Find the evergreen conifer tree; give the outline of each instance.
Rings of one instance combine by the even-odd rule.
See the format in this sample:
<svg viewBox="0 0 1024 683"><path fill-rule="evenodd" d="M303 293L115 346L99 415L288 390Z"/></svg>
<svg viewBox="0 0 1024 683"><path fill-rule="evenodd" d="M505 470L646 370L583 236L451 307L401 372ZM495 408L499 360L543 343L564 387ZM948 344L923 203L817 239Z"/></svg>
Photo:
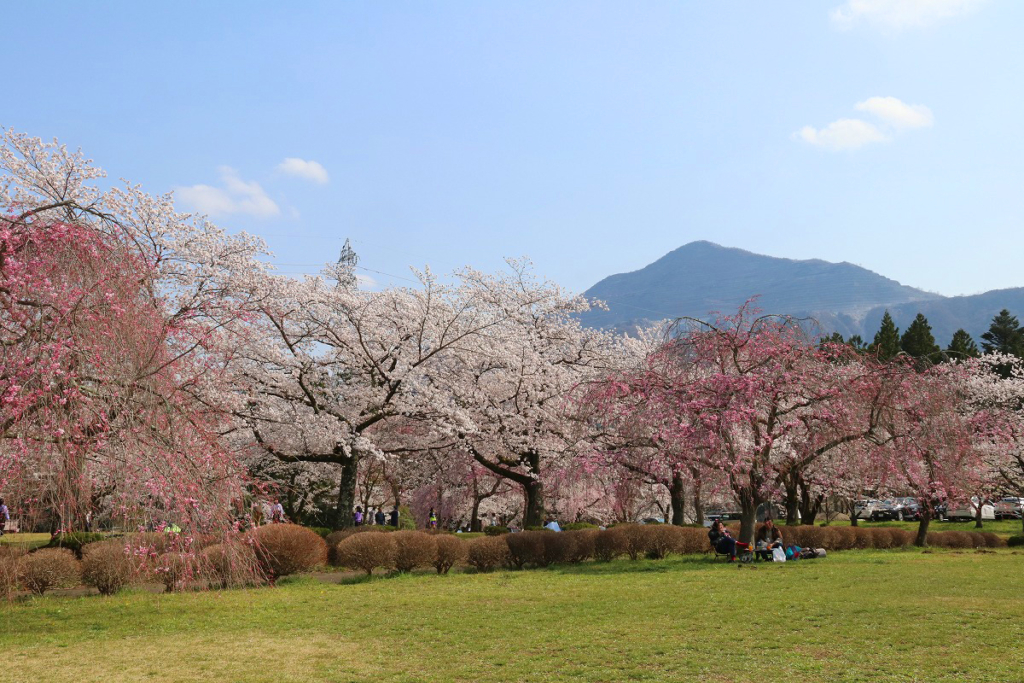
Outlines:
<svg viewBox="0 0 1024 683"><path fill-rule="evenodd" d="M949 345L945 353L950 360L959 360L967 358L977 358L980 354L978 347L969 333L961 328L955 332Z"/></svg>
<svg viewBox="0 0 1024 683"><path fill-rule="evenodd" d="M1021 329L1017 318L1011 315L1007 309L1002 309L998 315L994 317L988 331L981 335L983 341L982 346L986 353L997 352L1024 357L1024 330Z"/></svg>
<svg viewBox="0 0 1024 683"><path fill-rule="evenodd" d="M901 350L899 331L887 309L883 316L880 328L874 337L873 343L871 344L870 349L881 361L888 361L895 357Z"/></svg>
<svg viewBox="0 0 1024 683"><path fill-rule="evenodd" d="M938 362L940 349L936 343L929 323L924 315L920 311L900 339L900 347L904 353L927 364Z"/></svg>

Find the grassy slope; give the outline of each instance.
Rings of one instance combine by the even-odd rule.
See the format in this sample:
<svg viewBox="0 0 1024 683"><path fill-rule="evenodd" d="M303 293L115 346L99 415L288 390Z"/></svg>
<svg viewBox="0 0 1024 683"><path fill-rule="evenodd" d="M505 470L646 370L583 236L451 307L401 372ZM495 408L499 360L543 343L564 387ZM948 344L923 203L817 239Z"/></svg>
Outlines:
<svg viewBox="0 0 1024 683"><path fill-rule="evenodd" d="M693 557L529 571L437 576L417 575L345 585L325 585L303 578L274 589L175 595L126 594L112 598L42 598L5 608L0 646L5 682L59 680L102 681L154 680L289 681L674 681L700 678L715 681L814 680L845 681L1012 681L1024 678L1024 655L1019 648L1024 629L1024 554L1004 550L995 554L858 551L834 554L826 560L742 568Z"/></svg>

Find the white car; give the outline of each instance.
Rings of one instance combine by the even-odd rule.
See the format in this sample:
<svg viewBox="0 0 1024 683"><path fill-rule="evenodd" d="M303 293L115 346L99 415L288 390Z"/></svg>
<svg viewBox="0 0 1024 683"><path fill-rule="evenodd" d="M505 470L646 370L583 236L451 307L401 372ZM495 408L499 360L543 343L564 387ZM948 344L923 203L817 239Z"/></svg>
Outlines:
<svg viewBox="0 0 1024 683"><path fill-rule="evenodd" d="M978 507L978 499L974 496L968 505L960 505L947 511L946 517L950 521L971 521L976 519ZM981 515L983 521L993 521L996 519L994 506L986 501L981 504Z"/></svg>
<svg viewBox="0 0 1024 683"><path fill-rule="evenodd" d="M1021 519L1024 508L1024 498L1016 497L1005 497L995 504L995 514L998 519Z"/></svg>

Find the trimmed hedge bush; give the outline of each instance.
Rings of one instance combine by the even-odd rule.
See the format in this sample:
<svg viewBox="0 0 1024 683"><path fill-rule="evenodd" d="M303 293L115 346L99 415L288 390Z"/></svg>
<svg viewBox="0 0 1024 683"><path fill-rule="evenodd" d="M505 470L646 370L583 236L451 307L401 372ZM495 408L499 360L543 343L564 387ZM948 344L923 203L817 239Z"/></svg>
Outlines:
<svg viewBox="0 0 1024 683"><path fill-rule="evenodd" d="M481 572L489 571L506 564L509 560L509 548L504 537L485 536L472 539L468 545L468 563Z"/></svg>
<svg viewBox="0 0 1024 683"><path fill-rule="evenodd" d="M545 566L549 563L545 554L545 536L557 533L546 529L545 531L526 531L508 534L501 537L507 543L509 563L516 568L521 569L527 565L540 566Z"/></svg>
<svg viewBox="0 0 1024 683"><path fill-rule="evenodd" d="M508 527L502 526L487 526L483 528L484 534L488 536L496 536L505 534L509 533Z"/></svg>
<svg viewBox="0 0 1024 683"><path fill-rule="evenodd" d="M1019 547L1024 546L1024 535L1016 535L1008 538L1006 542L1007 546L1012 547Z"/></svg>
<svg viewBox="0 0 1024 683"><path fill-rule="evenodd" d="M198 562L196 556L183 553L169 552L159 556L154 563L153 573L164 585L167 592L182 590L195 578L198 570Z"/></svg>
<svg viewBox="0 0 1024 683"><path fill-rule="evenodd" d="M598 560L605 561L611 561L621 556L626 553L627 541L626 534L619 526L598 531L595 540L595 546L594 555Z"/></svg>
<svg viewBox="0 0 1024 683"><path fill-rule="evenodd" d="M37 595L42 595L48 590L54 588L69 588L78 584L81 577L81 569L80 562L72 551L66 548L43 548L21 558L20 569L21 584L28 590Z"/></svg>
<svg viewBox="0 0 1024 683"><path fill-rule="evenodd" d="M112 595L133 582L138 574L138 561L128 553L124 540L108 540L88 544L83 548L82 577L85 583L96 587L102 595Z"/></svg>
<svg viewBox="0 0 1024 683"><path fill-rule="evenodd" d="M598 525L588 523L580 522L573 522L565 525L561 527L563 531L574 531L590 529L599 529Z"/></svg>
<svg viewBox="0 0 1024 683"><path fill-rule="evenodd" d="M259 527L252 532L256 543L257 558L266 575L273 581L280 577L309 570L327 563L327 544L321 537L308 528L292 524L272 524Z"/></svg>
<svg viewBox="0 0 1024 683"><path fill-rule="evenodd" d="M0 546L0 597L9 598L19 587L20 565L21 558L26 554L25 550L4 544Z"/></svg>
<svg viewBox="0 0 1024 683"><path fill-rule="evenodd" d="M367 575L372 574L373 569L380 567L389 569L393 566L396 549L394 534L374 533L356 533L348 536L337 544L334 555L336 565L365 571Z"/></svg>
<svg viewBox="0 0 1024 683"><path fill-rule="evenodd" d="M599 531L595 528L567 530L560 534L566 546L564 553L564 561L573 564L578 564L594 557L595 551L595 540Z"/></svg>
<svg viewBox="0 0 1024 683"><path fill-rule="evenodd" d="M203 550L201 555L203 571L209 574L214 581L220 584L221 588L240 587L256 585L262 581L262 574L255 550L251 544L240 540L230 542L211 545Z"/></svg>
<svg viewBox="0 0 1024 683"><path fill-rule="evenodd" d="M435 552L432 564L435 568L438 574L447 574L450 568L465 561L468 553L468 543L452 535L440 535L435 538Z"/></svg>
<svg viewBox="0 0 1024 683"><path fill-rule="evenodd" d="M393 567L399 572L409 572L418 567L424 567L432 565L436 557L437 551L437 538L448 536L436 536L419 531L408 530L396 531L391 535L395 543L395 551L393 557Z"/></svg>

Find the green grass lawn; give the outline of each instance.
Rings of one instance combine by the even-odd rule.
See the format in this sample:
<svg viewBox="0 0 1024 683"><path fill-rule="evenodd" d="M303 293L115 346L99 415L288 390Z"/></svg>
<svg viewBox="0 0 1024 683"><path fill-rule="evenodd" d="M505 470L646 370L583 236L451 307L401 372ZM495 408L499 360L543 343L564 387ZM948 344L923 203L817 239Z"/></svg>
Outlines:
<svg viewBox="0 0 1024 683"><path fill-rule="evenodd" d="M4 681L356 681L379 683L403 681L722 681L1019 681L1024 679L1024 553L1004 549L997 552L846 551L821 560L742 568L698 556L487 574L415 575L328 586L305 577L285 582L279 588L165 595L138 592L107 598L35 597L3 608L0 650Z"/></svg>
<svg viewBox="0 0 1024 683"><path fill-rule="evenodd" d="M1024 534L1021 520L991 520L983 522L983 529L976 529L974 521L964 522L931 521L928 530L933 532L955 530L971 532L976 531L986 531L995 533L1005 537ZM920 522L912 521L892 521L872 522L859 520L858 525L868 528L881 527L892 527L899 528L916 533ZM849 525L849 521L833 521L833 525ZM784 523L780 528L785 529Z"/></svg>

